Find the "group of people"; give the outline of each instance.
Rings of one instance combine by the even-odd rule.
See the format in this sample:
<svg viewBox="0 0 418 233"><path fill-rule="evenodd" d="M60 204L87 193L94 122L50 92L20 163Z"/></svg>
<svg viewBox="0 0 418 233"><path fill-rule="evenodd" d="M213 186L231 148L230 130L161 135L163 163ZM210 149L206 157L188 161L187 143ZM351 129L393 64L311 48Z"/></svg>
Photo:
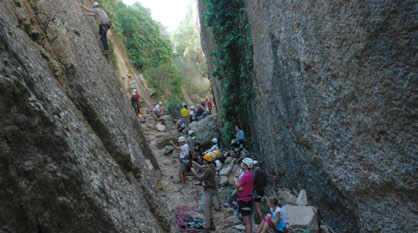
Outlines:
<svg viewBox="0 0 418 233"><path fill-rule="evenodd" d="M178 132L183 132L183 131L188 125L190 123L194 121L197 121L211 114L213 103L210 101L206 100L196 106L197 107L193 106L188 107L186 103L182 104L181 114L181 118L177 121L177 128Z"/></svg>
<svg viewBox="0 0 418 233"><path fill-rule="evenodd" d="M255 208L260 224L256 233L265 233L270 227L276 232L288 232L286 214L280 207L278 200L273 197L269 198L268 203L271 213L264 216L260 207L260 203L264 194L264 188L267 181L266 174L259 165L259 162L250 158L243 158L239 160L239 168L235 173L233 186L228 195L228 200L223 204L227 207L233 207L233 200L236 199L236 214L241 216L247 233L252 232L252 217L253 208ZM212 145L209 150L204 151L197 139L195 131L189 130L186 137L182 136L178 138L178 145L171 141L170 142L175 149L180 151L179 162L179 175L181 182L180 190L186 183L186 171L190 170L198 181L202 183L203 189L201 203L200 207L204 216L203 232L215 231L214 216L213 208L220 204L217 196L218 192L217 175L224 161L220 152L217 138L212 138ZM245 141L244 132L236 125L236 137L242 145Z"/></svg>

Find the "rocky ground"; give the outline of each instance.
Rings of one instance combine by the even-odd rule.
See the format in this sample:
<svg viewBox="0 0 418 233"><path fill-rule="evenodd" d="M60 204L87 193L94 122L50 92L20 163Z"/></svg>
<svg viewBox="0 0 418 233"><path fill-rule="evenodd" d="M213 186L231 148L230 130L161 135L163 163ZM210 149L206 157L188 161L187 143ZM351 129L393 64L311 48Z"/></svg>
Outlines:
<svg viewBox="0 0 418 233"><path fill-rule="evenodd" d="M187 184L183 189L179 190L180 182L178 175L178 153L169 146L169 139L174 141L181 135L176 132L175 125L167 121L167 127L162 127L156 123L155 119L150 119L150 121L142 124L142 126L149 142L151 149L157 157L162 173L158 187L161 195L165 195L170 201L173 209L188 207L196 209L202 193L203 186L195 185L196 181L192 176L187 176ZM234 227L240 227L240 221L232 215L233 210L222 207L221 209L214 212L215 222L217 229L213 232L236 233L244 231L234 229ZM191 216L204 218L202 214L196 211L188 211ZM226 189L222 187L220 194L224 193ZM220 196L220 202L223 203L224 198Z"/></svg>
<svg viewBox="0 0 418 233"><path fill-rule="evenodd" d="M175 126L170 116L164 116L166 126L157 123L156 119L148 118L142 126L151 149L158 159L159 166L161 170L158 186L160 194L166 196L169 200L171 204L171 209L176 211L173 215L180 213L188 214L194 217L199 217L203 219L203 215L196 210L203 190L202 186L196 184L196 180L191 176L187 176L187 185L180 189L180 181L178 175L178 152L173 149L168 142L171 140L175 141L181 135L175 131ZM221 208L214 211L216 230L212 232L236 233L245 232L243 224L238 218L233 215L233 209L221 206L225 201L228 190L233 179L232 173L235 168L233 162L237 159L229 158L224 164L222 169L219 174L218 179L220 186L218 195ZM323 225L323 231L319 230L317 211L316 207L308 206L306 194L303 190L298 197L294 196L290 191L284 189L276 191L276 196L280 199L282 203L287 204L289 218L291 218L295 227L304 228L310 228L311 232L328 232ZM214 134L213 129L217 123L216 116L210 116L200 123L189 125L199 136L198 129L200 132L200 141L204 142L209 140ZM253 231L256 232L258 225L254 224ZM295 232L304 232L302 231L292 231Z"/></svg>

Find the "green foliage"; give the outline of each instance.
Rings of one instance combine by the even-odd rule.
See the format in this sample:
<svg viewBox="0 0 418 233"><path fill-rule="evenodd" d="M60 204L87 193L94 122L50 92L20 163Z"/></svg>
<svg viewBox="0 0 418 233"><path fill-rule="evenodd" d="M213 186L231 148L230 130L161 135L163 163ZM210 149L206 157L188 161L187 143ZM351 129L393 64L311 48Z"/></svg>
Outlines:
<svg viewBox="0 0 418 233"><path fill-rule="evenodd" d="M179 119L181 117L182 101L178 99L174 98L170 99L167 106L167 110L169 114L170 115L175 118Z"/></svg>
<svg viewBox="0 0 418 233"><path fill-rule="evenodd" d="M120 33L123 37L123 42L127 49L128 53L133 65L137 68L144 71L148 69L157 67L164 64L171 64L172 52L172 47L170 41L162 36L161 28L159 24L152 19L149 10L143 7L138 3L132 6L128 6L116 0L104 0L100 2L102 6L108 14L112 21L112 27L115 32Z"/></svg>
<svg viewBox="0 0 418 233"><path fill-rule="evenodd" d="M182 82L182 78L178 74L176 69L172 66L168 64L164 64L158 67L149 69L144 72L144 76L146 79L149 87L153 89L156 93L157 99L161 99L165 97L173 96L173 98L180 98L182 95L182 88L181 90Z"/></svg>
<svg viewBox="0 0 418 233"><path fill-rule="evenodd" d="M254 94L252 80L253 64L252 41L250 34L248 19L246 15L245 0L205 0L207 11L205 17L207 26L211 26L214 34L216 50L210 53L214 58L216 69L212 74L223 81L224 85L223 90L223 96L221 101L222 111L221 115L225 125L221 131L225 142L229 142L235 133L234 130L234 125L239 124L246 132L250 133L249 124L249 108Z"/></svg>

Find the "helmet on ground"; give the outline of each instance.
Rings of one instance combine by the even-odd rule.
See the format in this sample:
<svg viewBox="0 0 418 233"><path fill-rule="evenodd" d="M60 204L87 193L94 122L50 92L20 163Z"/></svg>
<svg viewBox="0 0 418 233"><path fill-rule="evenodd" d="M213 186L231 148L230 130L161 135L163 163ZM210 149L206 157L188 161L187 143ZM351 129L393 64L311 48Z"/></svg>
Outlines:
<svg viewBox="0 0 418 233"><path fill-rule="evenodd" d="M93 4L93 7L99 7L99 4L96 0Z"/></svg>
<svg viewBox="0 0 418 233"><path fill-rule="evenodd" d="M245 158L242 160L242 164L243 163L250 169L253 167L254 163L254 161L250 158Z"/></svg>
<svg viewBox="0 0 418 233"><path fill-rule="evenodd" d="M160 101L159 104L160 105L164 104Z"/></svg>
<svg viewBox="0 0 418 233"><path fill-rule="evenodd" d="M188 133L189 137L190 136L195 132L193 130L189 130Z"/></svg>
<svg viewBox="0 0 418 233"><path fill-rule="evenodd" d="M178 138L178 142L180 143L181 142L186 142L186 141L185 137L182 136Z"/></svg>
<svg viewBox="0 0 418 233"><path fill-rule="evenodd" d="M213 138L211 141L213 142L211 143L217 144L217 138Z"/></svg>

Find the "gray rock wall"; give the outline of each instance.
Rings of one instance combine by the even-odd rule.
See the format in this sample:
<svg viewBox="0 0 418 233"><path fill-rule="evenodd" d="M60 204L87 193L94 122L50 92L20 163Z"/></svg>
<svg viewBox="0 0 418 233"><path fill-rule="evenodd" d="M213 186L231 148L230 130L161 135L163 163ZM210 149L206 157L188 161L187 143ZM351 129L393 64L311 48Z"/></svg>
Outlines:
<svg viewBox="0 0 418 233"><path fill-rule="evenodd" d="M417 175L416 164L417 101L416 14L416 1L367 1L357 0L341 1L246 0L247 11L254 45L254 87L256 91L256 103L251 111L255 113L251 133L259 151L259 160L264 161L270 178L270 189L281 187L307 190L310 203L318 207L320 219L332 227L335 232L414 232L418 224L416 188ZM214 47L212 34L203 27L202 32L202 43L207 58ZM199 0L201 16L205 6ZM212 80L216 90L219 81Z"/></svg>
<svg viewBox="0 0 418 233"><path fill-rule="evenodd" d="M94 20L87 18L78 4L88 5L90 1L42 0L35 1L17 0L12 1L0 0L0 196L0 232L174 232L171 212L166 201L156 195L155 178L151 177L144 159L149 159L158 172L159 167L147 144L136 117L111 66L111 62L101 55L101 49Z"/></svg>
<svg viewBox="0 0 418 233"><path fill-rule="evenodd" d="M306 189L311 202L318 207L321 217L338 232L412 232L417 228L416 164L417 68L416 50L417 44L416 1L365 1L361 0L333 1L247 0L246 4L254 44L255 84L258 102L253 112L264 113L256 115L254 122L255 135L261 156L279 186Z"/></svg>

